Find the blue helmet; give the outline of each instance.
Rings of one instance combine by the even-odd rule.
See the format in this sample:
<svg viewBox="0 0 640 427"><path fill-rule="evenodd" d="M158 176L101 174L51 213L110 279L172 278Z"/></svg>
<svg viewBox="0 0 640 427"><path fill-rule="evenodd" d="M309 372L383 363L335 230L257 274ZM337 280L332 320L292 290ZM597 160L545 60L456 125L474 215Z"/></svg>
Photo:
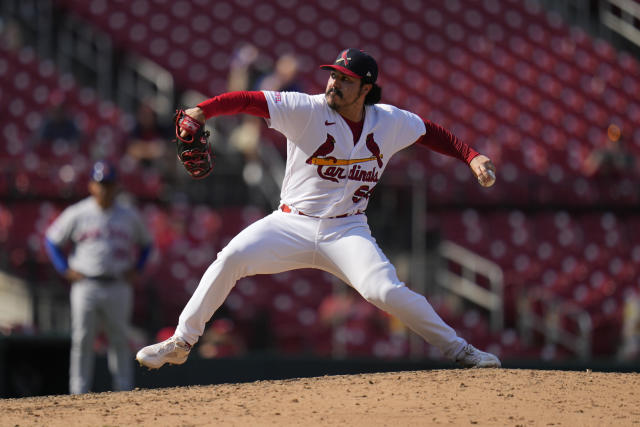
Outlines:
<svg viewBox="0 0 640 427"><path fill-rule="evenodd" d="M110 162L103 160L101 160L96 162L93 166L91 174L91 180L101 183L111 183L116 181L117 177L116 169L114 165Z"/></svg>

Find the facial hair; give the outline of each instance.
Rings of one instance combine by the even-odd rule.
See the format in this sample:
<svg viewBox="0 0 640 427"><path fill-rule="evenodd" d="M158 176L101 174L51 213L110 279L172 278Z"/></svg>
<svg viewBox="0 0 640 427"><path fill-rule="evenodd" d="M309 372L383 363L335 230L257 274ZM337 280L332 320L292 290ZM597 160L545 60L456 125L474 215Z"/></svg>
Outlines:
<svg viewBox="0 0 640 427"><path fill-rule="evenodd" d="M330 88L332 89L327 90L325 94L326 98L327 97L332 93L333 93L343 99L344 99L342 92L338 89L334 88ZM338 106L336 105L335 101L327 101L330 108L334 110L337 110Z"/></svg>

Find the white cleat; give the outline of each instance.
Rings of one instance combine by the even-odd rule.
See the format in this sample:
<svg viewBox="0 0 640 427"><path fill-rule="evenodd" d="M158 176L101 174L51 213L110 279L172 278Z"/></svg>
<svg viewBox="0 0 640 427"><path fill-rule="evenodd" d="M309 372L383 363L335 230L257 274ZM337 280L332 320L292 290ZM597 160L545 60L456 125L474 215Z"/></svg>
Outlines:
<svg viewBox="0 0 640 427"><path fill-rule="evenodd" d="M455 358L455 362L465 368L501 368L501 361L494 355L477 349L470 344L467 344L458 354Z"/></svg>
<svg viewBox="0 0 640 427"><path fill-rule="evenodd" d="M158 369L166 363L177 365L183 364L187 359L192 346L178 337L173 336L162 342L145 347L137 352L136 359L141 365L151 369Z"/></svg>

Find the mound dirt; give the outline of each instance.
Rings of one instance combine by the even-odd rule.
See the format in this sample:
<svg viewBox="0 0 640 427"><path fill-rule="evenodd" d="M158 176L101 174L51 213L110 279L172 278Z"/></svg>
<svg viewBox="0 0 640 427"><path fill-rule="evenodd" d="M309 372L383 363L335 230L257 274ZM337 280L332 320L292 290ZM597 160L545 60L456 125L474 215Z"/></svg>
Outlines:
<svg viewBox="0 0 640 427"><path fill-rule="evenodd" d="M308 378L289 380L158 389L138 389L130 392L102 393L73 396L54 396L0 400L0 426L127 426L131 425L168 426L372 426L479 425L518 426L640 426L640 373L603 373L587 371L548 371L501 369L471 370L436 370Z"/></svg>

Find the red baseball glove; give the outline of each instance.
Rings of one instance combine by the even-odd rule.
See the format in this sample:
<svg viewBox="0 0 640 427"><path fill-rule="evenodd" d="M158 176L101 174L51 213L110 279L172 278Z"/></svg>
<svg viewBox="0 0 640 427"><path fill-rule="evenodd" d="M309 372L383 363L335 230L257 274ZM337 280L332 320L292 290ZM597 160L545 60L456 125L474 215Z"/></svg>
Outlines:
<svg viewBox="0 0 640 427"><path fill-rule="evenodd" d="M183 110L177 110L174 119L176 137L175 142L179 159L190 176L196 179L200 179L209 175L213 169L214 165L212 151L209 141L210 132L204 128L204 125L186 114ZM181 136L182 131L186 132L186 136Z"/></svg>

